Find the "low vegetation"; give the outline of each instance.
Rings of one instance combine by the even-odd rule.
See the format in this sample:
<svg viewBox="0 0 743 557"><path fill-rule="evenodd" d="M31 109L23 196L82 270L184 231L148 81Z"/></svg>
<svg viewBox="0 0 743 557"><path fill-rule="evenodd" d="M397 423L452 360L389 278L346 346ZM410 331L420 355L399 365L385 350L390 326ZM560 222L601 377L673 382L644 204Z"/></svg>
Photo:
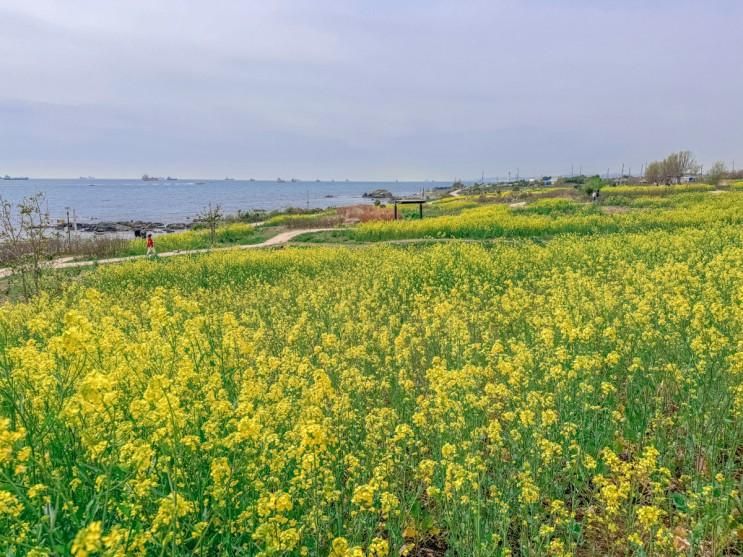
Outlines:
<svg viewBox="0 0 743 557"><path fill-rule="evenodd" d="M293 229L300 228L327 227L339 225L343 222L343 218L337 213L335 209L327 209L329 210L300 214L294 214L290 213L277 215L270 218L265 221L265 226L282 226Z"/></svg>
<svg viewBox="0 0 743 557"><path fill-rule="evenodd" d="M492 204L465 210L458 214L418 220L405 220L385 223L375 222L362 224L351 231L351 237L358 241L377 241L422 238L459 238L482 239L502 237L540 237L568 233L584 235L609 232L638 231L708 225L716 222L743 223L743 196L732 192L722 196L707 195L696 200L691 211L688 204L668 207L662 210L642 210L607 214L597 210L602 205L556 200L545 200L521 207L511 207L501 204ZM610 200L618 205L619 201L613 194L615 189L602 190L602 195L611 195Z"/></svg>
<svg viewBox="0 0 743 557"><path fill-rule="evenodd" d="M297 248L266 251L230 251L102 266L21 302L0 304L0 551L9 555L211 555L369 557L407 556L734 555L740 550L743 454L743 193L694 191L654 198L665 204L608 215L604 190L599 204L547 198L524 206L456 200L458 214L393 222L367 222L349 230L325 232L327 238L512 238L508 241ZM650 197L618 189L613 197L637 204ZM183 235L197 245L210 230Z"/></svg>
<svg viewBox="0 0 743 557"><path fill-rule="evenodd" d="M253 225L242 223L233 223L216 227L213 231L209 227L168 234L159 235L155 239L157 251L162 252L180 250L204 249L210 247L223 247L234 245L257 243L263 241L266 235L257 231ZM141 255L145 252L145 239L128 240L126 247L117 253L118 256Z"/></svg>

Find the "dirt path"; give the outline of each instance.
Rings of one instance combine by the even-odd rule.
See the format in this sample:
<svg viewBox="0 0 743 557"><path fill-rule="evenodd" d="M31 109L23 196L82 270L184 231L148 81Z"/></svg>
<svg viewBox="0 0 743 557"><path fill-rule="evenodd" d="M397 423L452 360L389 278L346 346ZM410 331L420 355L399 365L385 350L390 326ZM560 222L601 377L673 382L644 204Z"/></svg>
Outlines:
<svg viewBox="0 0 743 557"><path fill-rule="evenodd" d="M288 242L295 237L307 233L334 230L334 228L311 228L305 229L290 230L278 234L261 243L255 244L248 244L217 248L210 248L191 250L178 250L167 252L158 253L157 256L159 258L234 250L256 249L276 246L284 244ZM54 269L64 269L118 263L142 259L146 259L147 255L132 256L94 260L73 261L68 257L53 260L47 265ZM0 268L0 278L6 278L12 274L12 269L4 268Z"/></svg>
<svg viewBox="0 0 743 557"><path fill-rule="evenodd" d="M451 192L450 193L451 196L455 197L459 197L461 194L462 189L458 189Z"/></svg>

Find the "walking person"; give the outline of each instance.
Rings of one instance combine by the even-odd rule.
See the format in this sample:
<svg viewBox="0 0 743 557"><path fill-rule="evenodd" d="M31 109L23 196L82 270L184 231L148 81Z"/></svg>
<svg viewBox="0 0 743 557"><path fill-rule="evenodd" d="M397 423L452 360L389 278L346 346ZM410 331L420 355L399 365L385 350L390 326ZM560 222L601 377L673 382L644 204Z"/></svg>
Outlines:
<svg viewBox="0 0 743 557"><path fill-rule="evenodd" d="M154 240L152 234L153 233L147 233L147 237L146 244L147 250L146 255L148 256L152 256L156 255L155 250L154 244Z"/></svg>

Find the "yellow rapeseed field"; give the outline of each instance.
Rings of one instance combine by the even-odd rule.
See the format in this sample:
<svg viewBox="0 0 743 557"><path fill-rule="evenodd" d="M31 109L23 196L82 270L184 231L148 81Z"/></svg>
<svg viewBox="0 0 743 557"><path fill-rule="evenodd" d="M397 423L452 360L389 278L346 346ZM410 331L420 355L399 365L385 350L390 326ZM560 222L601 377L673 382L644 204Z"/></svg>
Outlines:
<svg viewBox="0 0 743 557"><path fill-rule="evenodd" d="M60 295L42 294L30 302L0 305L0 550L6 555L215 555L335 557L553 555L733 555L741 546L741 476L743 465L743 231L727 203L670 215L668 228L659 218L646 228L601 235L557 235L549 240L310 249L225 253L103 267L68 285Z"/></svg>
<svg viewBox="0 0 743 557"><path fill-rule="evenodd" d="M525 207L510 207L505 204L491 204L465 210L462 214L419 220L403 220L392 222L366 222L353 230L351 236L354 240L371 241L419 238L460 238L483 239L498 237L522 237L551 236L557 234L590 234L614 232L636 232L648 230L681 228L691 226L705 226L722 222L743 225L743 195L737 192L719 192L721 196L698 190L702 185L681 186L611 187L601 191L608 203L642 207L641 198L653 187L656 191L646 209L612 213L602 212L600 205L570 202L562 199L545 199ZM444 204L449 207L457 203L467 203L458 199Z"/></svg>

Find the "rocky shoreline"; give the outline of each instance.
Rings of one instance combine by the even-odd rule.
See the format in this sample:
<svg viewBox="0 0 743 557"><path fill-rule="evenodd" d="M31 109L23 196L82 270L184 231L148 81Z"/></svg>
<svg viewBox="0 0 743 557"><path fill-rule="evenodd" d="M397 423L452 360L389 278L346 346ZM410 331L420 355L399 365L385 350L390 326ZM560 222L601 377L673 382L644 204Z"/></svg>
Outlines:
<svg viewBox="0 0 743 557"><path fill-rule="evenodd" d="M102 221L95 223L77 223L76 228L78 232L103 234L104 233L125 233L130 232L134 235L137 231L160 232L172 232L186 230L192 228L195 223L172 223L166 224L158 222L138 221ZM59 223L53 227L57 230L66 230L66 223Z"/></svg>
<svg viewBox="0 0 743 557"><path fill-rule="evenodd" d="M393 199L394 197L393 193L386 189L380 189L375 190L371 192L367 192L363 193L362 198L380 199Z"/></svg>

